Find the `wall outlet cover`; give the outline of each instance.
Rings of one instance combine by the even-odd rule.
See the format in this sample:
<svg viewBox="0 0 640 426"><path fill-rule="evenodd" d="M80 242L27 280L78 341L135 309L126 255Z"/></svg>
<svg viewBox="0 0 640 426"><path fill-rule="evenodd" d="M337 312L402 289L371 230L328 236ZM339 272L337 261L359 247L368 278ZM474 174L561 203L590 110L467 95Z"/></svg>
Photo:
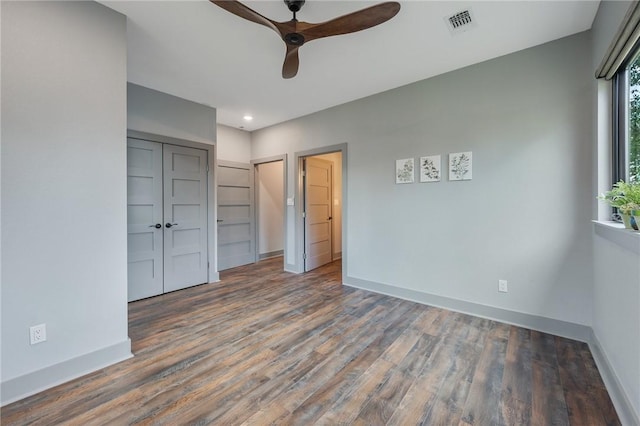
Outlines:
<svg viewBox="0 0 640 426"><path fill-rule="evenodd" d="M30 344L32 345L36 344L41 343L47 340L46 331L46 324L41 324L30 327Z"/></svg>

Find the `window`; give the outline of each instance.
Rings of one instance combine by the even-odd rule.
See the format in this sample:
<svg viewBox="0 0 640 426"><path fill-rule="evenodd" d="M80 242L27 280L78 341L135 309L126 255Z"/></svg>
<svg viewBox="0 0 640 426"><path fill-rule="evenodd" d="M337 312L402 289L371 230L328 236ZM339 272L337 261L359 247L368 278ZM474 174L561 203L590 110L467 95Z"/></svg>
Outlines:
<svg viewBox="0 0 640 426"><path fill-rule="evenodd" d="M613 182L623 181L640 183L640 49L635 49L630 61L616 74L613 81L614 87L614 122L618 126L614 126L613 169Z"/></svg>

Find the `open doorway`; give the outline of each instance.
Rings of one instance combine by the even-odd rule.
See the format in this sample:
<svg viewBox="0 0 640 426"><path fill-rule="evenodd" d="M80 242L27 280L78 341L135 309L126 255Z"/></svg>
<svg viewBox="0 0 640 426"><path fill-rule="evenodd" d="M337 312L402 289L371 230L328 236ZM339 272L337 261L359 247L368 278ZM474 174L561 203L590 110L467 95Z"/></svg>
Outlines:
<svg viewBox="0 0 640 426"><path fill-rule="evenodd" d="M252 161L254 178L255 198L255 227L256 243L255 248L256 252L255 257L257 261L270 258L279 257L284 255L286 236L285 222L286 202L285 198L286 170L286 155Z"/></svg>
<svg viewBox="0 0 640 426"><path fill-rule="evenodd" d="M342 151L332 151L313 155L300 156L299 160L302 219L302 271L306 272L327 264L342 258L342 239L343 156Z"/></svg>

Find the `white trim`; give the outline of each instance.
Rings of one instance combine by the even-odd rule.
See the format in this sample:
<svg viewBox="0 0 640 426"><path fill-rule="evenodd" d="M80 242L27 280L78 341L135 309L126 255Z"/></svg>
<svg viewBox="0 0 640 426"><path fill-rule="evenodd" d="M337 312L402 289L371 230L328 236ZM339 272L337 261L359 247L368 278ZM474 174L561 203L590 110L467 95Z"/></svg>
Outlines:
<svg viewBox="0 0 640 426"><path fill-rule="evenodd" d="M616 244L623 248L632 252L633 253L640 255L640 232L627 229L620 223L608 221L593 221L595 234Z"/></svg>
<svg viewBox="0 0 640 426"><path fill-rule="evenodd" d="M284 250L277 250L275 251L264 253L259 254L259 259L257 260L262 260L275 257L282 256L284 255Z"/></svg>
<svg viewBox="0 0 640 426"><path fill-rule="evenodd" d="M131 350L131 340L128 339L119 343L53 365L0 383L2 396L1 407L11 403L45 390L133 357Z"/></svg>
<svg viewBox="0 0 640 426"><path fill-rule="evenodd" d="M592 332L589 326L504 309L427 293L351 277L346 277L342 279L344 285L419 303L501 322L543 332L584 342L589 342Z"/></svg>
<svg viewBox="0 0 640 426"><path fill-rule="evenodd" d="M634 425L640 425L640 413L636 412L610 362L603 348L592 329L591 338L589 344L592 354L600 374L622 424L631 426Z"/></svg>
<svg viewBox="0 0 640 426"><path fill-rule="evenodd" d="M300 274L301 272L297 270L295 265L286 263L284 267L284 271L287 272L296 274Z"/></svg>

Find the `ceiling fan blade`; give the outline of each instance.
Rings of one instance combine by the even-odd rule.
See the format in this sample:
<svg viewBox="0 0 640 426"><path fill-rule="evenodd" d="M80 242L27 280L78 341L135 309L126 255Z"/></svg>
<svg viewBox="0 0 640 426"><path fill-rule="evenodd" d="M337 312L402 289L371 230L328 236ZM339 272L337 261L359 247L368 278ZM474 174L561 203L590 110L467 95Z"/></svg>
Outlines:
<svg viewBox="0 0 640 426"><path fill-rule="evenodd" d="M397 2L385 2L318 24L312 24L307 28L302 31L305 41L331 36L351 33L367 29L385 22L395 16L400 11L400 4Z"/></svg>
<svg viewBox="0 0 640 426"><path fill-rule="evenodd" d="M280 34L275 22L267 18L236 0L209 0L214 4L222 8L235 15L245 19L268 27Z"/></svg>
<svg viewBox="0 0 640 426"><path fill-rule="evenodd" d="M286 44L287 50L282 70L282 77L286 79L292 78L297 74L299 66L299 62L298 51L300 46L297 46Z"/></svg>

